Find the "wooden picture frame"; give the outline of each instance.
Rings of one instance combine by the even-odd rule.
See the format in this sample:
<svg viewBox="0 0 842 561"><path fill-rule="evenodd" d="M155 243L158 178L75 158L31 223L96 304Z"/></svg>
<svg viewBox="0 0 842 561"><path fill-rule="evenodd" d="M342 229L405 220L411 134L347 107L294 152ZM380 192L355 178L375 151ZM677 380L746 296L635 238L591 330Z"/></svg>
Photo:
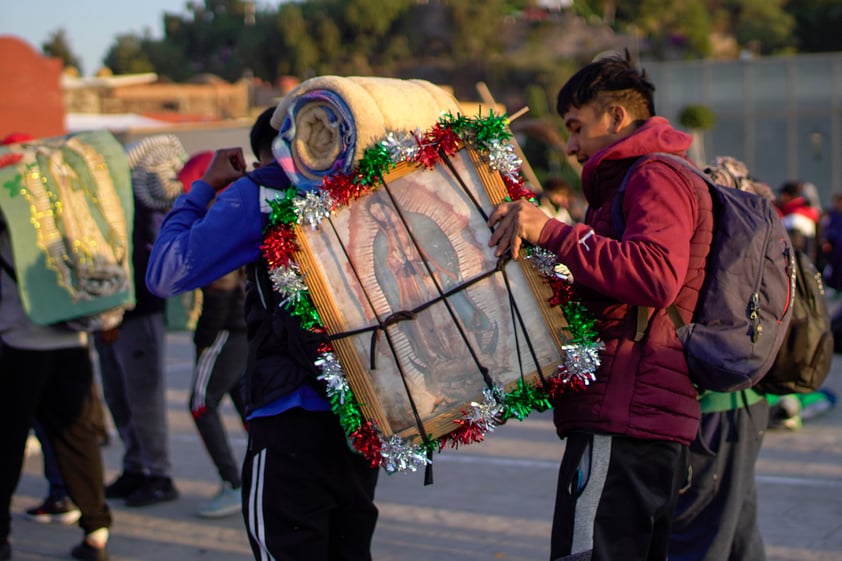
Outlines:
<svg viewBox="0 0 842 561"><path fill-rule="evenodd" d="M553 291L526 260L509 261L499 269L493 248L487 247L491 232L485 222L496 204L508 195L499 173L493 170L468 146L431 169L404 162L384 176L382 185L321 222L318 227L297 226L298 262L312 299L327 333L334 337L333 348L365 417L375 423L385 438L395 434L418 444L422 431L432 440L452 432L472 402L482 401L482 393L489 383L508 391L522 379L533 384L541 373L549 377L562 361L566 322L560 310L546 303Z"/></svg>

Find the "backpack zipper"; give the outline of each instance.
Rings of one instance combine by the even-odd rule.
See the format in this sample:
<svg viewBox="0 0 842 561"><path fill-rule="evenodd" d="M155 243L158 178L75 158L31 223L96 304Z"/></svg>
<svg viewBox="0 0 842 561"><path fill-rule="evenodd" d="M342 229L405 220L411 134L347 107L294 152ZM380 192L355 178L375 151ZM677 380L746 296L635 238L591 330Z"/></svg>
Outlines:
<svg viewBox="0 0 842 561"><path fill-rule="evenodd" d="M784 256L786 260L789 273L789 277L790 281L787 288L787 296L785 305L780 318L782 321L791 307L794 294L796 279L796 271L793 252L789 246L787 245L784 252Z"/></svg>
<svg viewBox="0 0 842 561"><path fill-rule="evenodd" d="M760 323L760 292L762 281L763 263L761 263L759 273L754 283L754 287L748 307L748 315L753 327L753 331L751 337L753 343L757 343L757 341L762 334L763 328L762 323ZM763 260L768 253L771 240L771 233L768 233L764 242ZM787 302L790 300L788 296Z"/></svg>

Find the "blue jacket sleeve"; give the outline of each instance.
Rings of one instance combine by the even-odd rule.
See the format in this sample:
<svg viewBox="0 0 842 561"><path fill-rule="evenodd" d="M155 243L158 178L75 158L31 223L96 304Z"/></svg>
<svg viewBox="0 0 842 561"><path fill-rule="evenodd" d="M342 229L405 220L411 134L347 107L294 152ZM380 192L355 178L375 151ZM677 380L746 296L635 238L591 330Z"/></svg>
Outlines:
<svg viewBox="0 0 842 561"><path fill-rule="evenodd" d="M152 249L145 277L147 287L152 293L165 298L204 286L232 271L259 258L263 227L266 219L260 212L258 186L248 178L242 178L218 195L217 200L207 208L214 195L213 187L202 181L194 182L189 193L179 197L165 219Z"/></svg>

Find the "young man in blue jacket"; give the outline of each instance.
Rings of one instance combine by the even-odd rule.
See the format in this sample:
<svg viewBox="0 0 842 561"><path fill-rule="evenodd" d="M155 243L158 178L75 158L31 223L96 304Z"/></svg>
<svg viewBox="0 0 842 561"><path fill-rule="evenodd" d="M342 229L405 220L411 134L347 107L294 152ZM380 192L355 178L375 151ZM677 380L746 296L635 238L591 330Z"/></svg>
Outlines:
<svg viewBox="0 0 842 561"><path fill-rule="evenodd" d="M373 501L378 471L348 447L344 432L327 401L314 363L321 338L301 328L299 321L282 308L279 295L272 289L265 263L261 261L260 248L270 209L267 202L291 184L272 156L271 144L278 132L269 125L273 110L269 108L257 118L250 135L252 150L259 161L249 174L240 148L218 150L204 176L184 195L180 196L164 222L150 259L145 280L151 291L163 297L198 288L244 265L248 272L245 305L249 354L242 386L250 440L243 467L243 513L255 559L283 559L291 561L370 561L370 546L378 512ZM209 209L207 203L230 183Z"/></svg>

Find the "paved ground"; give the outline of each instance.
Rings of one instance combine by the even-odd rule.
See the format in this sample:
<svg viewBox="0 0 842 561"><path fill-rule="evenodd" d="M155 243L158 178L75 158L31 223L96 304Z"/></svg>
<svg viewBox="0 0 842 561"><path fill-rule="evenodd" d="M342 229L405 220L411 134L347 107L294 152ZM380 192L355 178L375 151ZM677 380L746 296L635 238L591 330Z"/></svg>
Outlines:
<svg viewBox="0 0 842 561"><path fill-rule="evenodd" d="M491 434L486 442L441 453L434 458L435 484L425 487L420 474L381 475L377 499L381 515L374 545L374 561L480 561L484 560L543 561L548 557L548 540L557 466L564 445L555 437L549 415L540 413L522 422L511 421ZM216 475L197 436L185 404L192 360L192 346L189 334L177 333L168 338L168 362L171 438L175 475L182 498L170 503L137 509L126 508L118 502L112 503L115 518L110 545L111 558L116 561L245 561L251 558L240 516L210 522L194 517L195 507L217 490ZM842 561L842 407L809 422L799 432L769 432L758 466L760 521L769 561ZM79 528L35 524L21 517L24 510L40 502L47 490L41 472L40 455L29 456L14 502L13 553L14 561L40 561L69 558L68 551L80 538ZM103 449L108 481L118 474L122 445L116 437ZM244 452L245 437L230 406L226 415L238 454ZM842 396L842 355L836 357L828 385Z"/></svg>

